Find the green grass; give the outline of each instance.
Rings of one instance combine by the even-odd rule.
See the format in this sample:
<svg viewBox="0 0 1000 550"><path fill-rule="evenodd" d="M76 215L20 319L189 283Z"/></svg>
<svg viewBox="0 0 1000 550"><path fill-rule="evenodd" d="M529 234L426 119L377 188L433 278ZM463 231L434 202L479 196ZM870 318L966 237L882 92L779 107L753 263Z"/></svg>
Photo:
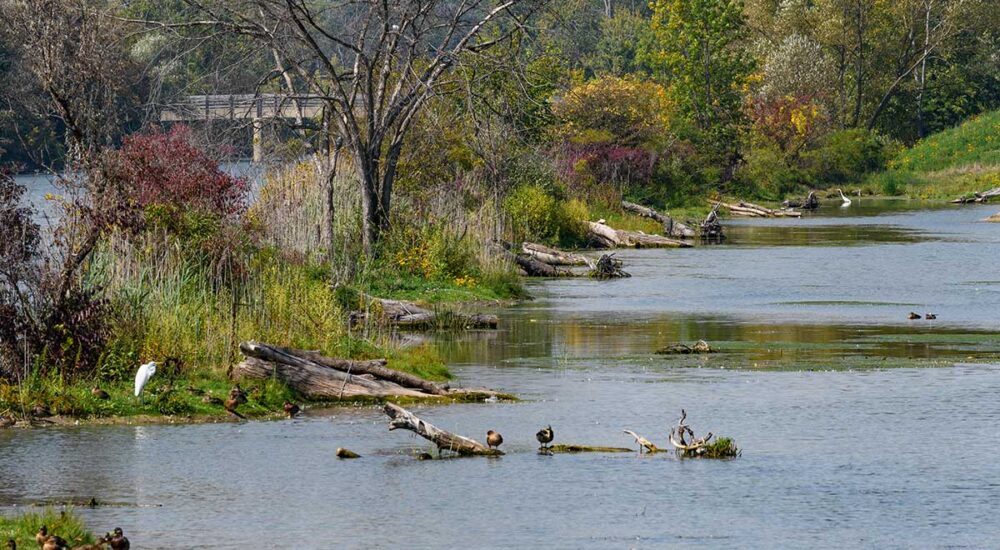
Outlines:
<svg viewBox="0 0 1000 550"><path fill-rule="evenodd" d="M870 177L867 183L880 188L887 194L904 194L916 198L933 199L954 198L973 192L1000 186L1000 111L994 111L976 116L960 125L925 138L890 161L888 170Z"/></svg>
<svg viewBox="0 0 1000 550"><path fill-rule="evenodd" d="M27 512L12 517L0 515L0 543L5 545L8 540L13 539L17 544L17 548L39 548L34 537L42 525L46 526L50 535L56 535L66 540L72 546L94 543L95 538L87 529L81 520L73 513L72 509L60 511L50 508L46 508L40 512Z"/></svg>

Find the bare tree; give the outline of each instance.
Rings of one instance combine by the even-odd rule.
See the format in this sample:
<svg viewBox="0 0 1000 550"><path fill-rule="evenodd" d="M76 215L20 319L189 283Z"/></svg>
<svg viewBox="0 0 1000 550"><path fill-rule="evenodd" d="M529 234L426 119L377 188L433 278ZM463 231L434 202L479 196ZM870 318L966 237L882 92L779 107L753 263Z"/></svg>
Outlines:
<svg viewBox="0 0 1000 550"><path fill-rule="evenodd" d="M197 13L196 19L184 22L161 22L158 26L201 26L216 32L220 30L251 36L274 53L275 64L295 76L300 90L325 101L331 124L352 160L360 185L364 223L363 244L367 255L373 255L381 233L388 228L397 166L413 120L431 97L445 89L453 69L464 54L481 51L503 41L519 30L539 0L352 0L348 1L268 0L246 0L238 2L187 0Z"/></svg>

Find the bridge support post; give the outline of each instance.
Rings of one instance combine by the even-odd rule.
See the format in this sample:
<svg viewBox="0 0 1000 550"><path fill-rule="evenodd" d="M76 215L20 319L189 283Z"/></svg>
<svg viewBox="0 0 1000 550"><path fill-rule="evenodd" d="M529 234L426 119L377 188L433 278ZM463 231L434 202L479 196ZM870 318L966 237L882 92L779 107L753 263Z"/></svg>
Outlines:
<svg viewBox="0 0 1000 550"><path fill-rule="evenodd" d="M253 162L257 163L263 161L263 124L261 118L255 116L252 120L252 136L253 158Z"/></svg>

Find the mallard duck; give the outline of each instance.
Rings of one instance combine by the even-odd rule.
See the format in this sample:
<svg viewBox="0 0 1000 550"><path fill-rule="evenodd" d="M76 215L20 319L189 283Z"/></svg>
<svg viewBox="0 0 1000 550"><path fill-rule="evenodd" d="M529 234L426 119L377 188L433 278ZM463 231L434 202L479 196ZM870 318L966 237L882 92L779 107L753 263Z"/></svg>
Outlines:
<svg viewBox="0 0 1000 550"><path fill-rule="evenodd" d="M43 418L51 416L51 411L46 405L37 404L32 407L31 412L32 416L39 418Z"/></svg>
<svg viewBox="0 0 1000 550"><path fill-rule="evenodd" d="M239 405L247 403L247 399L246 395L239 385L237 385L230 390L229 398L225 400L224 405L225 410L231 414L239 418L244 418L236 409Z"/></svg>
<svg viewBox="0 0 1000 550"><path fill-rule="evenodd" d="M120 527L116 527L112 536L108 542L113 550L128 550L130 547L130 542L128 538L124 536L123 531Z"/></svg>
<svg viewBox="0 0 1000 550"><path fill-rule="evenodd" d="M290 417L288 418L293 418L301 412L300 407L296 404L286 400L283 405L284 412Z"/></svg>
<svg viewBox="0 0 1000 550"><path fill-rule="evenodd" d="M35 536L35 539L38 545L41 546L44 544L48 537L48 531L46 525L42 525L39 529Z"/></svg>
<svg viewBox="0 0 1000 550"><path fill-rule="evenodd" d="M536 439L540 442L542 449L547 448L548 444L552 442L554 438L554 432L550 424L549 426L540 430L536 433Z"/></svg>
<svg viewBox="0 0 1000 550"><path fill-rule="evenodd" d="M110 399L109 393L97 386L94 386L91 391L92 396L100 400L106 400Z"/></svg>
<svg viewBox="0 0 1000 550"><path fill-rule="evenodd" d="M96 542L92 544L81 545L72 548L72 550L102 550L108 542L110 542L111 537L110 534L106 534L105 536L98 538Z"/></svg>
<svg viewBox="0 0 1000 550"><path fill-rule="evenodd" d="M0 429L4 429L13 427L16 423L16 419L12 416L4 416L0 415Z"/></svg>
<svg viewBox="0 0 1000 550"><path fill-rule="evenodd" d="M223 405L223 400L210 394L207 394L202 397L202 402L207 404L219 406L217 405Z"/></svg>
<svg viewBox="0 0 1000 550"><path fill-rule="evenodd" d="M16 550L16 543L14 539L8 539L6 544L7 550Z"/></svg>
<svg viewBox="0 0 1000 550"><path fill-rule="evenodd" d="M933 320L937 319L937 315L932 313L926 313L924 317L927 320Z"/></svg>
<svg viewBox="0 0 1000 550"><path fill-rule="evenodd" d="M65 540L60 537L53 535L49 535L44 541L41 546L42 550L64 550L68 548L68 544Z"/></svg>
<svg viewBox="0 0 1000 550"><path fill-rule="evenodd" d="M487 433L487 441L488 447L493 448L497 448L503 443L503 439L501 434L490 429Z"/></svg>
<svg viewBox="0 0 1000 550"><path fill-rule="evenodd" d="M910 320L915 320L922 319L920 315L914 312L910 312L908 316L909 321Z"/></svg>

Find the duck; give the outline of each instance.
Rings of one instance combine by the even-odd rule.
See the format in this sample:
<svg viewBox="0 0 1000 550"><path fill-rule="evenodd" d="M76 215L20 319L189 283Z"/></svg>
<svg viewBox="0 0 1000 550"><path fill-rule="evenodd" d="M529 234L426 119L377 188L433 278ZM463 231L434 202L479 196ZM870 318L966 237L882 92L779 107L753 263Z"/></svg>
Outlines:
<svg viewBox="0 0 1000 550"><path fill-rule="evenodd" d="M488 447L492 449L497 448L503 443L503 438L501 434L493 430L489 430L487 433L487 441Z"/></svg>
<svg viewBox="0 0 1000 550"><path fill-rule="evenodd" d="M247 398L245 393L239 385L235 385L230 391L229 398L225 400L224 405L225 410L231 414L241 419L246 418L236 411L237 407L241 404L247 403Z"/></svg>
<svg viewBox="0 0 1000 550"><path fill-rule="evenodd" d="M42 525L39 529L35 536L35 539L38 545L41 546L45 543L48 538L48 531L46 525Z"/></svg>
<svg viewBox="0 0 1000 550"><path fill-rule="evenodd" d="M13 427L16 423L16 419L12 416L6 416L0 415L0 429L4 429Z"/></svg>
<svg viewBox="0 0 1000 550"><path fill-rule="evenodd" d="M128 550L130 547L130 542L128 538L124 536L123 531L119 526L114 529L113 535L108 542L113 550Z"/></svg>
<svg viewBox="0 0 1000 550"><path fill-rule="evenodd" d="M844 195L843 191L840 189L836 189L839 193L842 200L842 207L847 207L851 205L852 203L851 199Z"/></svg>
<svg viewBox="0 0 1000 550"><path fill-rule="evenodd" d="M924 317L927 320L933 320L937 319L937 315L932 313L926 313Z"/></svg>
<svg viewBox="0 0 1000 550"><path fill-rule="evenodd" d="M31 412L32 416L39 418L43 418L51 416L51 411L46 405L36 404L32 407Z"/></svg>
<svg viewBox="0 0 1000 550"><path fill-rule="evenodd" d="M16 550L16 541L13 539L8 539L6 543L6 546L7 550Z"/></svg>
<svg viewBox="0 0 1000 550"><path fill-rule="evenodd" d="M547 427L540 430L536 433L536 439L540 442L542 450L548 447L548 444L552 442L554 438L554 432L550 424Z"/></svg>
<svg viewBox="0 0 1000 550"><path fill-rule="evenodd" d="M296 404L286 400L283 405L284 412L290 417L288 418L293 418L301 412L300 407Z"/></svg>
<svg viewBox="0 0 1000 550"><path fill-rule="evenodd" d="M910 312L908 316L909 321L910 320L917 320L922 318L920 315L914 312Z"/></svg>
<svg viewBox="0 0 1000 550"><path fill-rule="evenodd" d="M111 537L110 533L102 537L98 538L96 542L92 544L81 545L72 548L72 550L102 550L106 544L110 542Z"/></svg>
<svg viewBox="0 0 1000 550"><path fill-rule="evenodd" d="M44 541L41 546L42 550L63 550L68 548L68 544L65 540L58 536L50 535Z"/></svg>
<svg viewBox="0 0 1000 550"><path fill-rule="evenodd" d="M91 391L92 396L100 400L107 400L111 398L108 392L104 390L97 386L94 386Z"/></svg>

